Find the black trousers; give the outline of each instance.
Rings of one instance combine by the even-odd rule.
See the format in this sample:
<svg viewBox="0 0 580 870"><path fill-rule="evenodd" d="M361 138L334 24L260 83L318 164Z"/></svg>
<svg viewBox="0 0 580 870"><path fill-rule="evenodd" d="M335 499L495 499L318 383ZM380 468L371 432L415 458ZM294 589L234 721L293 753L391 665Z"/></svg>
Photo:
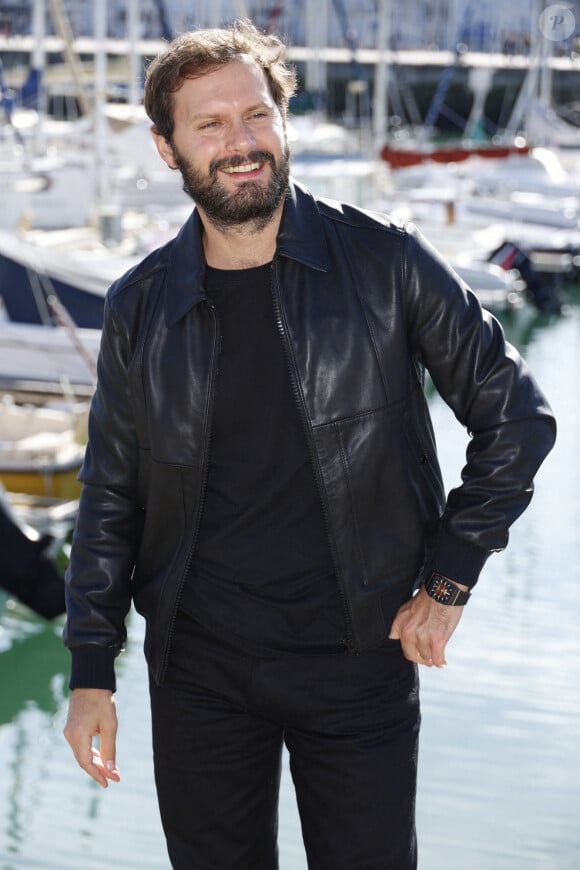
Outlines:
<svg viewBox="0 0 580 870"><path fill-rule="evenodd" d="M420 714L416 666L405 659L396 641L387 641L379 648L356 655L344 652L327 655L266 657L247 654L205 630L183 614L177 620L166 682L160 687L150 680L155 777L162 821L172 866L178 870L275 870L278 866L277 834L279 789L283 743L288 749L309 870L413 870L417 867L415 824L416 765Z"/></svg>

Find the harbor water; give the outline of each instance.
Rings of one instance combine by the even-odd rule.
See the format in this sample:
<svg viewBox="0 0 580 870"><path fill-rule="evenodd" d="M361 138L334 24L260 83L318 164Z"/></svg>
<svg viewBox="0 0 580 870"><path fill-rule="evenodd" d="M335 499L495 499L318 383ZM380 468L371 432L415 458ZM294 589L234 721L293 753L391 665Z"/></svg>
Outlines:
<svg viewBox="0 0 580 870"><path fill-rule="evenodd" d="M421 870L572 870L580 867L580 483L580 308L573 306L563 316L549 319L523 312L506 325L509 336L522 351L551 401L559 423L559 441L536 478L536 493L528 510L513 528L508 551L492 556L448 650L448 668L421 671L423 720L417 812ZM0 610L0 870L164 870L168 867L153 786L146 674L141 650L143 627L139 616L131 614L128 647L118 666L118 761L123 781L102 791L78 769L62 736L66 707L68 657L60 638L62 622L46 623L1 597ZM458 482L467 436L438 397L430 398L446 485L450 488ZM280 870L306 870L291 780L285 769L280 804Z"/></svg>

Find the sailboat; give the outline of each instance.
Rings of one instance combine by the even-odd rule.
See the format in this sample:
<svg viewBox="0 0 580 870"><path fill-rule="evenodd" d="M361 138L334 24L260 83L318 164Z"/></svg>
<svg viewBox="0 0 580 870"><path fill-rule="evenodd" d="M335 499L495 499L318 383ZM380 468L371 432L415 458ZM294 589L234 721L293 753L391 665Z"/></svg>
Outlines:
<svg viewBox="0 0 580 870"><path fill-rule="evenodd" d="M487 58L491 66L485 67L472 60L465 61L469 51L461 36L482 3L470 0L464 6L462 19L458 24L452 59L440 76L436 89L424 118L415 119L415 129L412 136L405 130L394 130L381 147L381 156L394 170L424 163L454 164L475 157L499 160L515 156L525 156L536 146L550 146L580 149L580 129L568 123L557 114L552 104L552 76L554 65L554 40L542 24L542 16L549 13L541 0L531 0L529 36L530 40L529 53L517 59L518 64L527 66L523 81L507 122L490 138L481 131L488 125L484 115L484 106L492 85L494 55ZM446 97L458 71L464 68L466 62L470 64L468 84L474 96L470 117L465 120L455 116L446 104ZM450 116L461 130L461 139L450 144L435 143L432 138L433 127L441 115ZM489 28L501 35L502 28L494 12ZM490 6L479 12L481 16L490 15ZM499 54L506 66L510 65L505 55Z"/></svg>
<svg viewBox="0 0 580 870"><path fill-rule="evenodd" d="M0 482L8 491L56 499L76 499L80 494L80 484L77 477L85 452L82 434L87 408L85 404L64 408L54 408L19 405L6 396L0 405Z"/></svg>
<svg viewBox="0 0 580 870"><path fill-rule="evenodd" d="M54 205L50 230L33 218L36 210L32 209L28 218L26 198L17 198L22 214L15 227L13 217L3 232L0 219L0 294L7 317L14 322L52 325L58 322L46 301L51 297L57 298L69 313L77 327L95 329L101 328L105 294L112 281L132 266L150 250L166 241L191 209L191 204L180 188L175 173L164 172L164 184L155 184L143 162L153 145L148 129L136 107L130 106L137 121L128 116L123 130L115 136L108 126L107 111L114 112L106 103L106 2L94 0L94 32L96 44L103 48L95 53L95 75L92 101L85 95L86 105L91 117L91 149L75 151L63 158L71 173L79 165L79 177L69 177L64 193L53 182L54 195L62 196L58 207ZM82 75L74 64L73 39L62 2L51 0L51 6L82 94ZM89 214L79 214L68 202L78 200L87 200ZM144 198L155 213L150 215L141 202ZM35 0L35 8L44 8L44 0Z"/></svg>

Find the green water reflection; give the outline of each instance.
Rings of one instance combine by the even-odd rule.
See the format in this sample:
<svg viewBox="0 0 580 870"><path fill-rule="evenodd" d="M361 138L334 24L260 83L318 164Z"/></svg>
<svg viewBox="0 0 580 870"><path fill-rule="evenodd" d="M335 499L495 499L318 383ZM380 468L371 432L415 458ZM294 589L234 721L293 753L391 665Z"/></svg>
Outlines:
<svg viewBox="0 0 580 870"><path fill-rule="evenodd" d="M12 721L20 711L32 703L41 711L50 714L56 714L59 699L54 687L54 678L65 673L69 657L68 652L64 649L60 635L60 628L52 624L31 619L28 613L19 608L9 614L5 613L1 623L0 640L8 646L0 653L0 684L2 688L0 695L0 725Z"/></svg>

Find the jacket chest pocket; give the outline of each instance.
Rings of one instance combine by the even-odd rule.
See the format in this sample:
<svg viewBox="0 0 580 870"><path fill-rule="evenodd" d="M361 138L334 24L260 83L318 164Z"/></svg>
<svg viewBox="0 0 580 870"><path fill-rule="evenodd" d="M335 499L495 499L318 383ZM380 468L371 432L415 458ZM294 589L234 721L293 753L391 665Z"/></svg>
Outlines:
<svg viewBox="0 0 580 870"><path fill-rule="evenodd" d="M190 466L199 464L204 454L209 436L216 365L217 327L214 316L206 310L208 306L200 305L170 329L159 327L144 350L141 382L143 446L149 448L154 461Z"/></svg>

